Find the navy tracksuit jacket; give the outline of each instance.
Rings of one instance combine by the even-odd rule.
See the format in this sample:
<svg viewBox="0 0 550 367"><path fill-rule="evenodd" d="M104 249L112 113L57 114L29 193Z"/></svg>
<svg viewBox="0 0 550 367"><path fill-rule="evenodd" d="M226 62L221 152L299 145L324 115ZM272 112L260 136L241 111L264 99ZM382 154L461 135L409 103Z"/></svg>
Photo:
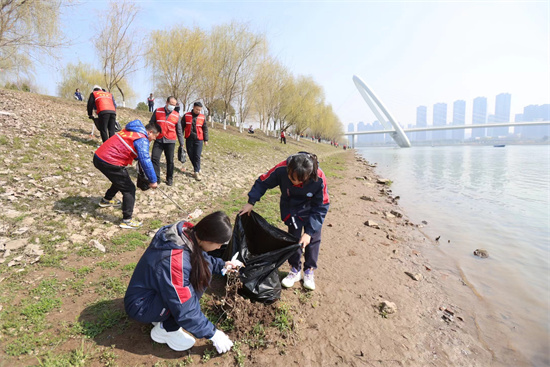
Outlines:
<svg viewBox="0 0 550 367"><path fill-rule="evenodd" d="M187 232L193 225L188 222L181 221L175 224L166 226L159 230L136 266L124 298L125 310L130 317L138 321L146 323L164 321L172 316L181 327L198 338L210 338L214 335L216 328L201 311L199 300L203 294L195 291L189 280L191 268L190 257L190 247L194 247ZM225 264L222 259L212 257L205 252L203 252L212 274L220 273Z"/></svg>

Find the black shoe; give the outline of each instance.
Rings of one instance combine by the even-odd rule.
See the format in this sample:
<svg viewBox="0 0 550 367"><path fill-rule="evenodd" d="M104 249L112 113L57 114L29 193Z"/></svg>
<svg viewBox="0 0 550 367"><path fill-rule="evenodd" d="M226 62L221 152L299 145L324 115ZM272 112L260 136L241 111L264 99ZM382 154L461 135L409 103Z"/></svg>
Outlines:
<svg viewBox="0 0 550 367"><path fill-rule="evenodd" d="M174 179L170 178L166 180L166 185L171 186L173 185L173 180Z"/></svg>

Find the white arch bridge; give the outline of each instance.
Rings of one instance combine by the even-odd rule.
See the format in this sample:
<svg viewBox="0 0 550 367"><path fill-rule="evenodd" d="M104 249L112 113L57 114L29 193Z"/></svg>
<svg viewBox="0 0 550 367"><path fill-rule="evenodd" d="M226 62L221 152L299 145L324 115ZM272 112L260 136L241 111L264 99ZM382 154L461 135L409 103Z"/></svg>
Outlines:
<svg viewBox="0 0 550 367"><path fill-rule="evenodd" d="M358 76L354 75L353 80L356 86L363 98L378 120L384 128L383 130L378 130L358 132L349 132L342 134L351 137L351 147L354 147L355 135L379 134L384 133L389 134L399 146L403 148L407 147L411 147L411 143L405 134L409 132L465 129L478 128L506 127L515 126L526 126L549 125L550 121L522 122L507 122L480 124L462 125L455 125L435 126L404 129L397 123L393 117L374 93Z"/></svg>

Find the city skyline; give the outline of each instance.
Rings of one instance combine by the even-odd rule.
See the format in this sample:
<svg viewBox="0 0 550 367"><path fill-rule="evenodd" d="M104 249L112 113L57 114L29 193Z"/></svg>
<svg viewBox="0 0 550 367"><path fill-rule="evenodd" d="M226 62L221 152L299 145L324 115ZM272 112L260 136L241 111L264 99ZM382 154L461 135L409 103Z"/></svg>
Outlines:
<svg viewBox="0 0 550 367"><path fill-rule="evenodd" d="M512 120L510 107L512 99L511 93L499 93L495 98L494 114L487 109L487 97L481 96L473 99L471 118L467 119L466 107L468 103L464 100L457 100L453 102L452 110L448 109L447 103L441 101L432 105L432 114L428 116L428 107L423 105L416 107L416 124L400 125L404 128L448 126L456 125L461 126L495 123L539 121L550 121L550 104L524 106L523 113L515 114ZM450 140L461 141L468 138L477 139L489 137L494 138L499 138L507 137L511 134L517 135L521 134L522 138L534 139L549 135L549 126L515 126L513 127L496 127L433 131L426 131L407 133L410 139L417 141L427 141ZM360 121L356 124L348 123L346 132L374 131L383 129L381 124L376 120L371 124ZM358 136L357 143L366 142L376 142L375 139ZM470 130L470 134L466 137L466 130Z"/></svg>

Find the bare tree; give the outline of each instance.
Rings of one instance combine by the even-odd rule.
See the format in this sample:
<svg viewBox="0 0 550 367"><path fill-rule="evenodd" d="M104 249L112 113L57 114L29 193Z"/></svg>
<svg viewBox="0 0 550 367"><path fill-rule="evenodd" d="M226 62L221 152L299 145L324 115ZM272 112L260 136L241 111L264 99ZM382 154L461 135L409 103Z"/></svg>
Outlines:
<svg viewBox="0 0 550 367"><path fill-rule="evenodd" d="M0 69L11 70L16 74L29 72L32 67L32 59L38 53L41 57L45 54L52 55L54 50L66 44L59 29L59 15L62 7L69 5L60 0L0 0Z"/></svg>
<svg viewBox="0 0 550 367"><path fill-rule="evenodd" d="M128 0L121 1L111 1L109 10L104 18L100 33L96 37L94 43L101 62L101 69L103 73L106 88L110 91L116 86L121 95L123 100L123 106L125 101L125 94L122 81L132 73L138 69L142 47L132 26L137 16L139 9Z"/></svg>

